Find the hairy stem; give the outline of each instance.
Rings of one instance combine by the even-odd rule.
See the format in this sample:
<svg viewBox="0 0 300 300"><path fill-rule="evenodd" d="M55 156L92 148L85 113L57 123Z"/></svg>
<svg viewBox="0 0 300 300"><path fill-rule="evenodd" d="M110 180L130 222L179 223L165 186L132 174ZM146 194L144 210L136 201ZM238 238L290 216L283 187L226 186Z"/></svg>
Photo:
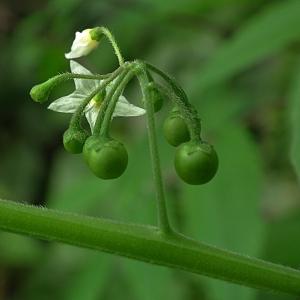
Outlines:
<svg viewBox="0 0 300 300"><path fill-rule="evenodd" d="M121 83L125 77L128 72L128 71L125 67L125 70L122 66L120 69L122 70L118 77L112 84L102 104L101 105L101 109L97 117L94 128L94 135L99 135L101 130L102 124L106 114L107 109L118 87Z"/></svg>
<svg viewBox="0 0 300 300"><path fill-rule="evenodd" d="M100 80L105 79L110 77L114 72L113 73L103 74L92 74L90 75L86 74L82 74L72 73L66 72L68 73L65 73L57 76L64 76L68 79L83 79Z"/></svg>
<svg viewBox="0 0 300 300"><path fill-rule="evenodd" d="M108 136L111 122L116 105L123 91L128 83L132 78L134 75L132 71L128 71L123 79L117 87L113 96L109 103L106 111L104 116L101 128L100 135L107 136Z"/></svg>
<svg viewBox="0 0 300 300"><path fill-rule="evenodd" d="M176 81L175 79L168 75L163 72L154 66L148 63L145 63L146 67L160 76L169 84L172 90L176 97L172 96L171 98L175 103L178 107L182 114L186 122L189 129L191 135L191 139L195 141L201 141L200 134L201 129L200 122L196 109L192 105L188 100L186 93L184 91Z"/></svg>
<svg viewBox="0 0 300 300"><path fill-rule="evenodd" d="M163 233L168 234L172 233L172 229L169 222L165 197L162 177L157 143L153 104L150 97L149 92L148 86L149 82L148 79L147 74L142 64L141 66L142 71L137 73L137 74L142 91L144 103L146 109L147 119L147 124L149 144L152 163L152 167L155 185L158 211L158 215L159 227Z"/></svg>
<svg viewBox="0 0 300 300"><path fill-rule="evenodd" d="M120 50L116 41L112 33L105 27L100 27L101 32L105 35L111 44L118 59L119 64L120 66L124 64L124 60Z"/></svg>
<svg viewBox="0 0 300 300"><path fill-rule="evenodd" d="M216 248L205 244L194 241L178 234L169 236L161 235L156 227L117 223L113 221L67 213L16 203L10 201L0 200L0 228L6 231L24 234L40 238L46 240L62 242L82 247L99 250L151 263L180 269L190 272L201 274L252 287L263 289L285 292L300 296L300 271Z"/></svg>

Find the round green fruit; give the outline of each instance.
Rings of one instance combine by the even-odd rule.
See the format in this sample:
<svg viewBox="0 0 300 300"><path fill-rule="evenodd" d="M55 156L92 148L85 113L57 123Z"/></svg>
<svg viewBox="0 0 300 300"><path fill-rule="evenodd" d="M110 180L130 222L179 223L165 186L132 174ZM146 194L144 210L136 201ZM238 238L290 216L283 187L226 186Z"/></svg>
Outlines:
<svg viewBox="0 0 300 300"><path fill-rule="evenodd" d="M65 132L63 136L63 143L65 150L73 154L77 154L81 153L86 140L88 137L88 132L84 130L81 130L73 128L68 128Z"/></svg>
<svg viewBox="0 0 300 300"><path fill-rule="evenodd" d="M185 142L189 141L190 139L190 134L187 126L183 118L178 114L171 114L165 121L163 127L163 131L165 138L169 144L176 147Z"/></svg>
<svg viewBox="0 0 300 300"><path fill-rule="evenodd" d="M123 144L118 141L112 139L108 139L102 140L101 138L94 136L89 137L84 145L83 152L84 158L92 172L98 177L102 179L112 179L120 177L126 169L128 162L128 155L126 149Z"/></svg>
<svg viewBox="0 0 300 300"><path fill-rule="evenodd" d="M178 175L182 180L189 184L193 185L197 185L204 184L210 181L215 175L217 171L218 167L218 157L213 147L210 145L204 142L199 143L195 142L188 142L183 144L176 150L175 159L175 168Z"/></svg>

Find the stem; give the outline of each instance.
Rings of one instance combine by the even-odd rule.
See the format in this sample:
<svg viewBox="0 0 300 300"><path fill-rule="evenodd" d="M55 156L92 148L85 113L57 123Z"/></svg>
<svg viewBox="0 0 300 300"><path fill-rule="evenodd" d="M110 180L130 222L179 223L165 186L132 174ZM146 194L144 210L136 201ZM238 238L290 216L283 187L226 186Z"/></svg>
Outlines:
<svg viewBox="0 0 300 300"><path fill-rule="evenodd" d="M80 79L97 80L101 80L111 77L114 72L102 75L98 74L80 74L68 72L54 76L47 81L52 80L56 82L56 85L67 80L74 79Z"/></svg>
<svg viewBox="0 0 300 300"><path fill-rule="evenodd" d="M144 69L143 65L141 65L142 71L137 74L142 91L144 103L146 109L147 117L147 124L150 153L151 156L153 173L156 190L157 205L158 211L158 219L159 227L163 233L167 235L173 232L169 222L168 217L167 208L165 199L164 190L161 171L158 149L156 137L156 132L154 114L154 110L153 105L150 98L148 86L149 83L147 75Z"/></svg>
<svg viewBox="0 0 300 300"><path fill-rule="evenodd" d="M174 78L166 74L154 66L148 63L145 63L146 67L154 72L160 76L169 84L172 89L171 96L170 98L173 100L180 110L186 122L189 129L191 135L191 139L198 142L201 141L200 134L201 128L200 124L200 120L197 114L197 111L189 101L187 95ZM170 92L167 93L170 94Z"/></svg>
<svg viewBox="0 0 300 300"><path fill-rule="evenodd" d="M114 95L113 95L111 100L108 105L107 109L103 118L103 120L101 128L100 135L107 137L109 134L109 130L114 111L117 103L124 89L128 83L132 78L134 75L132 71L128 71L127 73L126 71L124 78L115 91Z"/></svg>
<svg viewBox="0 0 300 300"><path fill-rule="evenodd" d="M67 73L65 73L61 75L64 76L65 76L69 79L79 78L80 79L85 79L100 80L105 79L110 77L113 73L103 74L90 74L92 75L85 74Z"/></svg>
<svg viewBox="0 0 300 300"><path fill-rule="evenodd" d="M122 71L120 75L118 77L113 83L106 96L105 95L105 99L101 105L101 109L97 117L94 128L94 135L99 135L101 130L102 124L104 119L110 102L118 87L121 83L125 77L128 72L128 70L121 67Z"/></svg>
<svg viewBox="0 0 300 300"><path fill-rule="evenodd" d="M102 82L98 88L93 91L90 95L85 98L79 106L76 111L73 115L71 119L70 124L71 127L75 127L79 126L82 114L83 114L85 108L92 99L113 80L118 76L121 71L121 68L118 69L109 75L110 77L102 81ZM76 76L78 74L69 73ZM80 77L75 77L78 78L82 78ZM89 76L91 75L87 75L85 76Z"/></svg>
<svg viewBox="0 0 300 300"><path fill-rule="evenodd" d="M100 27L101 32L105 35L111 44L118 59L119 64L120 66L124 64L124 60L120 50L116 41L112 33L105 27Z"/></svg>
<svg viewBox="0 0 300 300"><path fill-rule="evenodd" d="M62 242L82 247L99 250L155 264L181 269L186 271L221 279L251 287L284 292L300 296L300 271L216 248L205 244L196 242L181 235L162 236L155 227L120 223L108 220L55 211L44 208L16 203L0 199L0 228L6 231L24 234L40 238L46 240Z"/></svg>

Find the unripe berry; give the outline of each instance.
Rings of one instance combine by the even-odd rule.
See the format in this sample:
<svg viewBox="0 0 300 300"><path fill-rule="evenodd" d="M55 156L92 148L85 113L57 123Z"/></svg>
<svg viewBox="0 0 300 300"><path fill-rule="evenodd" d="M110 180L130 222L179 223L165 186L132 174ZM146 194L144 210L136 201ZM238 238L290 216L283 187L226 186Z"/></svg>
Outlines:
<svg viewBox="0 0 300 300"><path fill-rule="evenodd" d="M83 151L84 158L92 172L98 177L102 179L112 179L120 177L126 169L128 162L128 155L126 149L122 143L116 140L112 139L106 139L102 140L100 137L94 136L90 136L87 140L84 146Z"/></svg>
<svg viewBox="0 0 300 300"><path fill-rule="evenodd" d="M163 127L163 132L166 139L169 144L176 147L185 142L189 141L190 139L190 134L187 126L186 123L183 118L179 113L172 113L165 121Z"/></svg>
<svg viewBox="0 0 300 300"><path fill-rule="evenodd" d="M82 129L70 128L65 131L65 132L63 136L63 140L64 148L69 152L73 154L77 154L81 153L86 140L89 136L87 131L86 131Z"/></svg>
<svg viewBox="0 0 300 300"><path fill-rule="evenodd" d="M217 171L218 167L218 158L216 153L213 147L208 144L203 142L199 143L195 142L188 142L183 144L176 150L175 159L175 168L178 175L182 180L189 184L193 185L197 185L204 184L210 181L215 175Z"/></svg>

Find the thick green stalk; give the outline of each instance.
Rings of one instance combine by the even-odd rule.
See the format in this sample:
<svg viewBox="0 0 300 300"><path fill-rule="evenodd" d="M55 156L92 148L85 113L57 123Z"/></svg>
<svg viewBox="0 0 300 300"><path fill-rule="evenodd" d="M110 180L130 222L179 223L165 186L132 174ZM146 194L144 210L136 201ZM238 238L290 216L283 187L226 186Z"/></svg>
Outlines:
<svg viewBox="0 0 300 300"><path fill-rule="evenodd" d="M149 140L150 154L152 162L152 167L155 185L157 202L159 227L163 233L168 234L173 233L169 222L164 192L163 182L162 178L158 148L156 136L156 132L154 114L154 109L148 89L149 83L146 71L143 69L143 65L141 65L141 70L136 73L138 77L142 91L144 103L146 109L147 119L148 138Z"/></svg>
<svg viewBox="0 0 300 300"><path fill-rule="evenodd" d="M300 296L300 271L216 248L205 244L194 241L178 234L169 236L163 235L155 227L120 223L113 221L67 213L16 203L10 201L0 200L0 229L7 231L33 236L46 240L62 242L77 246L99 250L151 263L180 269L190 272L201 274L252 287L289 293Z"/></svg>

